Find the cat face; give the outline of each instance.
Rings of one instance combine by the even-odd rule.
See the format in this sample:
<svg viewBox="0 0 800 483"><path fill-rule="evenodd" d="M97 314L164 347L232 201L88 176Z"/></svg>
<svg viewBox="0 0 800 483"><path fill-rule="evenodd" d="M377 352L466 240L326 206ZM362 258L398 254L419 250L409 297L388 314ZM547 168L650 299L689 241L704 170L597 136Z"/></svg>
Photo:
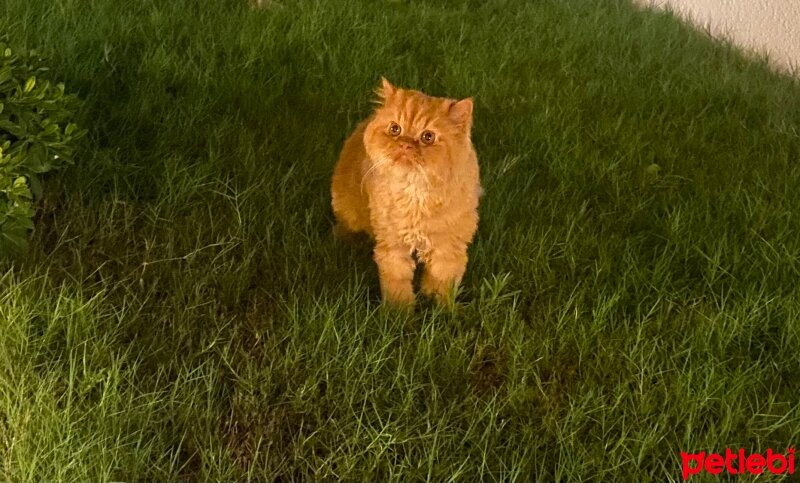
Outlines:
<svg viewBox="0 0 800 483"><path fill-rule="evenodd" d="M471 144L470 137L473 103L471 98L458 101L444 98L430 97L418 91L399 89L384 79L378 93L382 101L365 130L364 143L368 154L372 160L399 165L433 167L449 165L459 160L469 149Z"/></svg>

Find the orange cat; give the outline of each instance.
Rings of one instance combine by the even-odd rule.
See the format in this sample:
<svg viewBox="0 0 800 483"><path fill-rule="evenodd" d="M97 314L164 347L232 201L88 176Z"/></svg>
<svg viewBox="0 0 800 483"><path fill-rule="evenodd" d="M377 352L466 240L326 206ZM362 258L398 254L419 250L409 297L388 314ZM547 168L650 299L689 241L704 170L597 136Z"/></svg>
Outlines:
<svg viewBox="0 0 800 483"><path fill-rule="evenodd" d="M467 262L467 248L477 228L478 218L477 207L481 191L477 156L471 141L473 101L469 98L458 101L428 96L420 92L397 88L384 78L378 91L381 101L371 117L360 124L345 143L332 177L332 206L337 222L336 233L365 232L375 239L374 258L378 266L383 301L410 306L415 300L412 283L417 260L425 264L420 290L442 302L451 303L454 292L464 274Z"/></svg>

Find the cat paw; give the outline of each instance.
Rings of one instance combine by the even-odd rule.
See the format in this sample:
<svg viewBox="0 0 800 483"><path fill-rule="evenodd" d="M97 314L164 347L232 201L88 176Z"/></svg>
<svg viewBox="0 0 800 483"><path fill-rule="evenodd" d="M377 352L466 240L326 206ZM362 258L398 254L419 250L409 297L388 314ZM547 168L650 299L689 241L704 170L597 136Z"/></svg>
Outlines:
<svg viewBox="0 0 800 483"><path fill-rule="evenodd" d="M455 301L458 289L456 281L444 281L436 279L426 273L422 279L420 289L423 294L435 301L438 305L450 308L455 307Z"/></svg>
<svg viewBox="0 0 800 483"><path fill-rule="evenodd" d="M416 301L416 299L413 293L410 295L404 295L400 296L396 295L392 295L385 297L383 297L382 302L385 306L396 308L414 308Z"/></svg>
<svg viewBox="0 0 800 483"><path fill-rule="evenodd" d="M383 281L382 288L382 301L385 305L397 307L412 307L415 305L416 299L413 289L410 282L403 281L397 282Z"/></svg>

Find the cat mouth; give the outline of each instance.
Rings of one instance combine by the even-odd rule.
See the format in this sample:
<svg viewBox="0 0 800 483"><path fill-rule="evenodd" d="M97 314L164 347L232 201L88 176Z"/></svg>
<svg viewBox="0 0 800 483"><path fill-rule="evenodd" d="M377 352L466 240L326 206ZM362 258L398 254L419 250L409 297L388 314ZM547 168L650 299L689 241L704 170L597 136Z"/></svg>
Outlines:
<svg viewBox="0 0 800 483"><path fill-rule="evenodd" d="M410 153L406 151L399 151L395 154L394 158L397 163L410 165L413 164L422 164L422 157L414 153Z"/></svg>

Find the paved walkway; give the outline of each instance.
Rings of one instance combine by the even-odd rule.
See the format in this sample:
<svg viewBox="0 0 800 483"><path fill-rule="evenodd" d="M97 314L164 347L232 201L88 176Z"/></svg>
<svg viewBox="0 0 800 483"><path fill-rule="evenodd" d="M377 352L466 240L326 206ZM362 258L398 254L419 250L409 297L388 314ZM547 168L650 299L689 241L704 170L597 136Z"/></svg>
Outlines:
<svg viewBox="0 0 800 483"><path fill-rule="evenodd" d="M746 49L767 53L775 67L800 75L800 0L633 0L640 4L647 4L660 8L670 8L713 35L727 38Z"/></svg>

